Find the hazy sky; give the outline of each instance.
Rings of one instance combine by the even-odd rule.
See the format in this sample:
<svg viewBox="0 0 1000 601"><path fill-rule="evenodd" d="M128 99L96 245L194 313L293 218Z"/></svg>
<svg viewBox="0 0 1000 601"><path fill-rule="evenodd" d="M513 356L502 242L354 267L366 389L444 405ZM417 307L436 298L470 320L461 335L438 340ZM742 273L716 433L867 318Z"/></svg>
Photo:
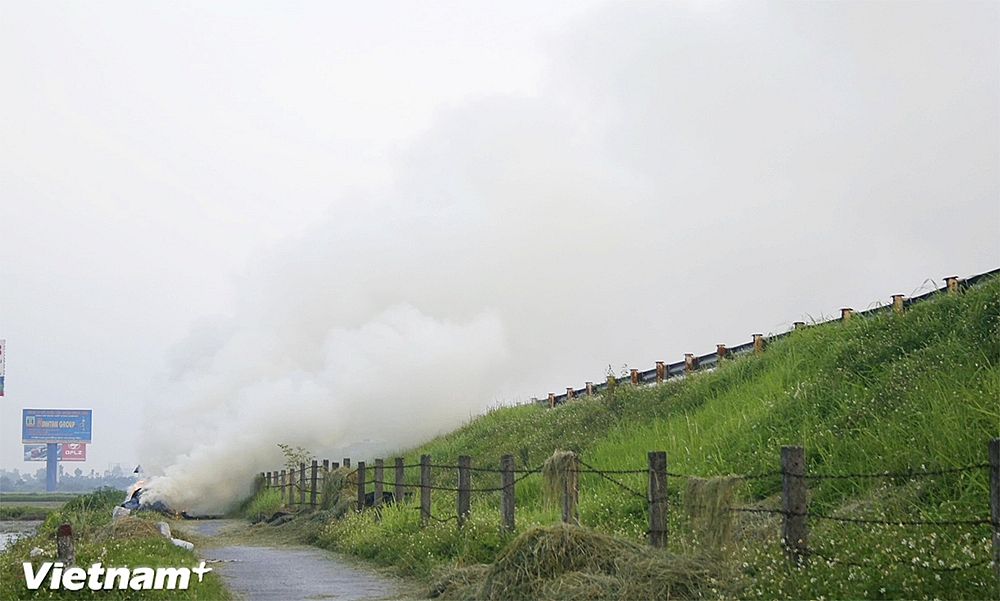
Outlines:
<svg viewBox="0 0 1000 601"><path fill-rule="evenodd" d="M0 399L0 466L38 469L21 461L21 408L93 408L94 436L85 470L142 459L186 490L238 459L250 473L268 468L282 440L327 452L363 438L391 449L451 428L491 404L521 400L601 378L608 365L644 367L748 340L752 332L783 332L791 322L912 293L930 278L978 273L1000 266L1000 20L997 3L364 3L1 3L0 23L0 337L8 341L6 396Z"/></svg>

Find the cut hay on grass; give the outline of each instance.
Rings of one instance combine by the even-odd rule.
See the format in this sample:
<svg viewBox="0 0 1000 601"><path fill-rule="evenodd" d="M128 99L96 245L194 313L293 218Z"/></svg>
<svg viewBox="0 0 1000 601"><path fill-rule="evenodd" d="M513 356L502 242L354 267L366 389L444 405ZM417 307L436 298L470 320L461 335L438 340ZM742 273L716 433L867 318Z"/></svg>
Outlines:
<svg viewBox="0 0 1000 601"><path fill-rule="evenodd" d="M731 540L732 524L732 503L736 489L742 481L737 477L719 477L704 479L690 476L687 481L684 499L684 505L691 519L691 524L701 543L706 550L714 552L720 551Z"/></svg>
<svg viewBox="0 0 1000 601"><path fill-rule="evenodd" d="M117 519L104 526L98 533L98 539L127 540L132 540L163 537L152 521L130 516Z"/></svg>
<svg viewBox="0 0 1000 601"><path fill-rule="evenodd" d="M594 600L601 599L686 599L698 597L702 588L716 570L715 563L708 559L676 556L660 550L578 526L560 524L553 526L531 528L510 543L500 554L488 572L477 597L488 600L535 599Z"/></svg>
<svg viewBox="0 0 1000 601"><path fill-rule="evenodd" d="M440 599L455 600L477 599L479 590L490 568L490 564L476 564L471 566L459 567L450 566L438 568L431 574L431 585L427 597Z"/></svg>

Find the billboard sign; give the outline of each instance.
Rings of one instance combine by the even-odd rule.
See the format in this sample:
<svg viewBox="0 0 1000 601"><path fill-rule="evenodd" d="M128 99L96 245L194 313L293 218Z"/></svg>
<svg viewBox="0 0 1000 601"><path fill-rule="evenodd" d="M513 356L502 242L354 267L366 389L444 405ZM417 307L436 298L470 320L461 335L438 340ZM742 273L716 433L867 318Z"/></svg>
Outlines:
<svg viewBox="0 0 1000 601"><path fill-rule="evenodd" d="M22 409L22 442L26 444L32 443L90 442L92 427L92 410Z"/></svg>
<svg viewBox="0 0 1000 601"><path fill-rule="evenodd" d="M86 461L86 449L87 445L84 443L62 443L58 445L58 461ZM36 461L43 462L47 460L47 444L24 444L24 461Z"/></svg>

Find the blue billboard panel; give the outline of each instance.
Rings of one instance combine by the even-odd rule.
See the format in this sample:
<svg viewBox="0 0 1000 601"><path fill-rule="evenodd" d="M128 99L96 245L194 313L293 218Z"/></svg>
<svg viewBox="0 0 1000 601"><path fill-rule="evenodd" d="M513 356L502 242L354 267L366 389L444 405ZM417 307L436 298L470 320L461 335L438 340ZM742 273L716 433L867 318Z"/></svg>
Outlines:
<svg viewBox="0 0 1000 601"><path fill-rule="evenodd" d="M22 416L22 443L91 442L92 424L92 410L23 409Z"/></svg>

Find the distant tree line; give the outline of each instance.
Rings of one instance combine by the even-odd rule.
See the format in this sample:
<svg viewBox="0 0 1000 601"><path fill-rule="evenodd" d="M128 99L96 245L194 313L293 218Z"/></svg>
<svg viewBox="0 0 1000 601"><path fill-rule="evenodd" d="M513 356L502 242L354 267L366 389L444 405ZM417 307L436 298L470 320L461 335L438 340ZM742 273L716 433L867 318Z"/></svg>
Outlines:
<svg viewBox="0 0 1000 601"><path fill-rule="evenodd" d="M102 473L92 469L86 475L81 468L77 468L71 473L65 470L61 463L58 467L58 481L57 490L64 492L86 492L95 490L102 487L111 487L124 490L138 479L134 474L125 472L119 465ZM42 466L32 474L15 469L10 471L0 468L0 492L44 492L46 487L46 469Z"/></svg>

